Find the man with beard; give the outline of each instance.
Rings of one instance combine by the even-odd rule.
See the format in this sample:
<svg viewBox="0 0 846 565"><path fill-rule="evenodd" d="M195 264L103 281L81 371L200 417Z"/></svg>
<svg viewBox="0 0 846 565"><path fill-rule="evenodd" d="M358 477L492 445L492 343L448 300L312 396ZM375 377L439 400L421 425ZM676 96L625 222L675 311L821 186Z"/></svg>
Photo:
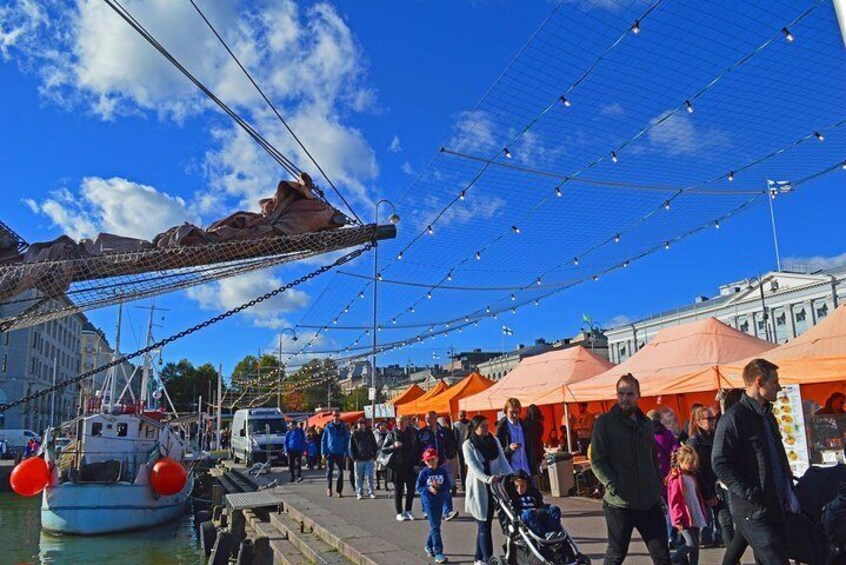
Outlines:
<svg viewBox="0 0 846 565"><path fill-rule="evenodd" d="M654 430L652 423L637 406L640 393L639 381L629 373L619 379L616 386L618 403L596 421L591 438L592 470L605 489L604 503L608 540L604 565L620 565L627 555L633 529L637 529L646 545L653 563L663 565L670 565L666 520L661 502L661 477L656 462L656 450L653 438Z"/></svg>

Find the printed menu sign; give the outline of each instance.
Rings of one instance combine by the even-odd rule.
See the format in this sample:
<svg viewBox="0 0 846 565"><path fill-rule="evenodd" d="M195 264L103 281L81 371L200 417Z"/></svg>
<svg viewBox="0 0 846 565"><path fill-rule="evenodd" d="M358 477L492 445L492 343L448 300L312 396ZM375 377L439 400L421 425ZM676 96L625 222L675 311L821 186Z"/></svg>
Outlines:
<svg viewBox="0 0 846 565"><path fill-rule="evenodd" d="M801 477L810 466L810 458L807 439L806 428L799 385L784 385L773 405L773 413L777 421L791 470L795 477Z"/></svg>

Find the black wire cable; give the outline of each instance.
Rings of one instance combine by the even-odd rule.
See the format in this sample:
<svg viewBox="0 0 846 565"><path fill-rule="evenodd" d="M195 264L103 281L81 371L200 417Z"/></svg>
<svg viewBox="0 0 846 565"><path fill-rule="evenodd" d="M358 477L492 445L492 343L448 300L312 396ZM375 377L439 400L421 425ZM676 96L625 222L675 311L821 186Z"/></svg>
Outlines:
<svg viewBox="0 0 846 565"><path fill-rule="evenodd" d="M280 113L249 72L243 65L220 34L195 2L194 0L188 0L219 41L274 113L289 133L308 157L318 170L326 181L352 214L358 223L362 224L361 220L344 196L336 187L323 169Z"/></svg>
<svg viewBox="0 0 846 565"><path fill-rule="evenodd" d="M143 25L139 22L116 0L102 0L112 9L185 76L199 89L214 102L252 137L282 167L295 178L299 175L299 169L249 124L221 100L178 61L174 56L149 33Z"/></svg>

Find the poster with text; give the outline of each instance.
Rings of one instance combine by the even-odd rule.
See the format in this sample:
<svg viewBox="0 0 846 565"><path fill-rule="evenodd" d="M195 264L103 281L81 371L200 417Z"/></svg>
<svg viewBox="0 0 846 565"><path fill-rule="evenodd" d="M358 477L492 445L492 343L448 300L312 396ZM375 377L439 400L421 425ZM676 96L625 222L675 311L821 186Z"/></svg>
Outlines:
<svg viewBox="0 0 846 565"><path fill-rule="evenodd" d="M799 385L784 385L773 405L773 413L777 421L792 473L796 478L801 477L810 466L810 456L808 446L806 428Z"/></svg>

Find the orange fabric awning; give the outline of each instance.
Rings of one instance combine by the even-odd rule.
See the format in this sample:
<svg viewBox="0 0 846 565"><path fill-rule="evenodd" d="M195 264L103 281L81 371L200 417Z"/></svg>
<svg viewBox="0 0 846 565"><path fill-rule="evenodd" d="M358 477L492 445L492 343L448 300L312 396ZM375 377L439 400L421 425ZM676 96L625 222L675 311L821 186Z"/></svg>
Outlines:
<svg viewBox="0 0 846 565"><path fill-rule="evenodd" d="M612 369L594 377L567 387L571 396L568 401L588 401L611 400L616 397L615 385L622 374L631 373L640 381L641 395L645 397L713 391L725 386L720 377L719 365L752 356L758 356L774 348L774 344L743 333L713 318L702 320L664 329L634 355Z"/></svg>
<svg viewBox="0 0 846 565"><path fill-rule="evenodd" d="M558 403L564 401L563 392L564 387L593 377L611 368L613 364L595 355L580 345L564 349L552 351L523 359L513 370L487 390L459 401L459 408L471 411L479 411L502 410L507 398L518 398L524 406Z"/></svg>
<svg viewBox="0 0 846 565"><path fill-rule="evenodd" d="M319 428L323 428L332 420L332 412L328 411L319 413L308 418L307 423L307 427L315 426ZM360 418L364 417L364 411L354 411L350 412L341 412L341 420L348 424L356 423Z"/></svg>
<svg viewBox="0 0 846 565"><path fill-rule="evenodd" d="M418 406L448 389L449 388L443 380L438 380L436 384L422 395L419 398L396 407L397 415L413 415L421 413Z"/></svg>
<svg viewBox="0 0 846 565"><path fill-rule="evenodd" d="M751 355L732 363L727 363L720 368L728 387L743 387L742 372L745 365L755 357L763 357L779 366L779 379L782 384L797 384L808 385L846 381L846 305L842 305L816 325L810 328L794 339L762 355Z"/></svg>
<svg viewBox="0 0 846 565"><path fill-rule="evenodd" d="M417 403L417 413L425 413L433 410L439 414L446 414L453 416L458 412L460 400L483 391L494 385L494 381L487 378L475 371L448 389L426 401Z"/></svg>
<svg viewBox="0 0 846 565"><path fill-rule="evenodd" d="M413 384L402 392L398 394L388 402L396 406L415 400L426 393L424 390L416 384Z"/></svg>

